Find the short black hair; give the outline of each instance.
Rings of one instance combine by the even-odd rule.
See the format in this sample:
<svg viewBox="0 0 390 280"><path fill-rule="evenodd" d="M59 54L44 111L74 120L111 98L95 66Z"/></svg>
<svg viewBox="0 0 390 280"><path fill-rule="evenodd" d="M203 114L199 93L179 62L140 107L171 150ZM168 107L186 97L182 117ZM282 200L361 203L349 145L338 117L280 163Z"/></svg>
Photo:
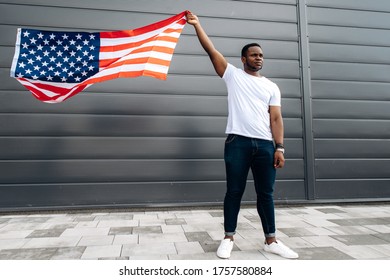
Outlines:
<svg viewBox="0 0 390 280"><path fill-rule="evenodd" d="M247 52L250 47L255 47L253 46L260 47L262 50L262 47L257 43L252 43L245 45L242 49L241 53L241 57L246 57Z"/></svg>

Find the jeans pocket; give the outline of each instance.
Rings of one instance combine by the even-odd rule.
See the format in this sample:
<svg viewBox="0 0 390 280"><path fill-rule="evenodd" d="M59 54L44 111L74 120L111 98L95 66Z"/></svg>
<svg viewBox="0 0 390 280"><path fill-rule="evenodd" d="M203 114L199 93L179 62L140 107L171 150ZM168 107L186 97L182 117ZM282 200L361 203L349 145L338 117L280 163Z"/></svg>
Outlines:
<svg viewBox="0 0 390 280"><path fill-rule="evenodd" d="M236 139L237 135L233 134L229 134L226 139L225 142L225 144L229 144L231 143Z"/></svg>

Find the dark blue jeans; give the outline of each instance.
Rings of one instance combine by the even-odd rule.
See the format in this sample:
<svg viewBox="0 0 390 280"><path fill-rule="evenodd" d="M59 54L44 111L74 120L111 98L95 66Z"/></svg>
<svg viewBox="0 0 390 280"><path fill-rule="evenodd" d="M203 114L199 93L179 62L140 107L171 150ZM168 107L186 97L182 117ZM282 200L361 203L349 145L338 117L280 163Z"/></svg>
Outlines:
<svg viewBox="0 0 390 280"><path fill-rule="evenodd" d="M275 149L272 141L250 138L237 135L229 134L225 142L225 146L224 155L226 171L227 189L224 201L224 226L226 235L231 236L235 234L242 196L245 190L249 170L251 169L253 175L257 199L257 210L260 217L265 237L271 237L275 236L275 218L273 196L275 177L276 179L276 170L273 165Z"/></svg>

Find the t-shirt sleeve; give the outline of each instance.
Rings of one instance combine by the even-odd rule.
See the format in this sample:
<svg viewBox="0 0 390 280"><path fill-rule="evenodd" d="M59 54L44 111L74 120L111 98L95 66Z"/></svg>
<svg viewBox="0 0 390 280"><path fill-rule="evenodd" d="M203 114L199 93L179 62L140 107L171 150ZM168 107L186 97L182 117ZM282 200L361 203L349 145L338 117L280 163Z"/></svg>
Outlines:
<svg viewBox="0 0 390 280"><path fill-rule="evenodd" d="M232 64L228 63L224 73L222 77L223 80L226 81L230 80L232 78L234 71L236 68Z"/></svg>
<svg viewBox="0 0 390 280"><path fill-rule="evenodd" d="M273 84L273 93L271 98L270 101L269 105L272 106L281 106L281 93L279 87L275 84Z"/></svg>

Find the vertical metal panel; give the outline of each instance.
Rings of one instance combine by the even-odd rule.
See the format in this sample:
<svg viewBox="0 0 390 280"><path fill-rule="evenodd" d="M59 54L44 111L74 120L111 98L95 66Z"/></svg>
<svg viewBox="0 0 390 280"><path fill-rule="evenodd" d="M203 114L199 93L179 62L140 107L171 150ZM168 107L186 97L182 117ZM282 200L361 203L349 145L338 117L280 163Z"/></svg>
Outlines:
<svg viewBox="0 0 390 280"><path fill-rule="evenodd" d="M304 1L299 1L298 4L300 43L300 50L301 58L300 56L301 74L301 83L303 95L304 126L305 162L305 173L306 191L307 199L313 200L315 197L314 190L315 192L315 183L314 160L314 152L312 128L312 115L311 92L311 77L309 43L309 36L307 24L307 8Z"/></svg>
<svg viewBox="0 0 390 280"><path fill-rule="evenodd" d="M390 20L387 14L390 10L389 1L381 0L376 1L320 0L307 0L310 38L313 110L313 133L315 150L316 198L321 199L390 199L388 184L389 153L387 152L390 136L390 116L387 111L390 99L389 56L388 52L390 29Z"/></svg>

